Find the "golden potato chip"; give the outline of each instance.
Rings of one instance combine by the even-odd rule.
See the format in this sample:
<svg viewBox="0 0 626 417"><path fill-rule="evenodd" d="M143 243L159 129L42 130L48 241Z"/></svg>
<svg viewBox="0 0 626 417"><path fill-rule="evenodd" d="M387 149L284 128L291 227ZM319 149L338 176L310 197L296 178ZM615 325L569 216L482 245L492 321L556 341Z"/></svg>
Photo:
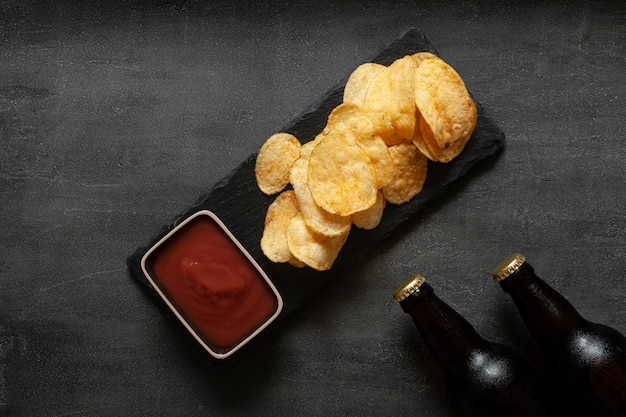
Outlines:
<svg viewBox="0 0 626 417"><path fill-rule="evenodd" d="M329 132L314 148L309 159L308 183L311 194L316 203L327 212L343 216L348 216L355 212L364 210L375 204L377 191L376 175L368 155L357 143L353 135L349 133L339 132Z"/></svg>
<svg viewBox="0 0 626 417"><path fill-rule="evenodd" d="M416 108L414 96L415 80L415 72L418 67L416 61L408 55L395 61L372 80L367 91L363 107L367 111L374 122L375 132L382 137L386 144L391 146L413 138L415 127L415 112Z"/></svg>
<svg viewBox="0 0 626 417"><path fill-rule="evenodd" d="M297 268L302 268L306 267L306 264L293 256L289 259L288 263L293 266Z"/></svg>
<svg viewBox="0 0 626 417"><path fill-rule="evenodd" d="M302 156L293 163L290 175L290 180L298 202L303 217L307 225L314 231L320 234L331 237L343 234L350 228L351 222L350 217L345 217L330 213L319 207L314 200L311 194L308 183L309 160L308 155L315 146L314 142L309 142L302 147Z"/></svg>
<svg viewBox="0 0 626 417"><path fill-rule="evenodd" d="M289 248L295 258L314 269L321 271L327 270L331 268L348 236L348 232L336 237L329 237L317 234L311 231L307 226L300 212L294 216L290 222L287 233L287 237Z"/></svg>
<svg viewBox="0 0 626 417"><path fill-rule="evenodd" d="M428 59L442 59L437 56L431 53L427 52L419 52L412 55L411 56L412 59L414 59L418 66L424 61Z"/></svg>
<svg viewBox="0 0 626 417"><path fill-rule="evenodd" d="M386 144L380 136L372 135L368 136L362 136L356 138L357 143L367 154L374 169L376 177L376 188L380 189L386 185L392 180L394 173L394 164L390 153Z"/></svg>
<svg viewBox="0 0 626 417"><path fill-rule="evenodd" d="M373 123L368 114L361 106L351 103L342 103L333 109L328 118L327 124L320 139L324 136L329 134L331 131L353 133L356 137L365 136L370 136L374 134L374 128Z"/></svg>
<svg viewBox="0 0 626 417"><path fill-rule="evenodd" d="M359 105L363 105L365 99L365 95L370 83L376 75L383 71L386 67L383 65L375 63L365 63L356 68L349 77L344 88L343 101L347 103L351 103Z"/></svg>
<svg viewBox="0 0 626 417"><path fill-rule="evenodd" d="M378 226L382 218L385 206L386 206L386 201L382 192L383 191L379 191L377 195L376 203L371 207L363 211L352 214L352 221L355 226L365 230L369 230L373 229Z"/></svg>
<svg viewBox="0 0 626 417"><path fill-rule="evenodd" d="M414 135L412 141L412 142L417 148L420 152L430 160L437 162L437 160L431 153L427 146L421 133L421 129L420 124L421 120L421 116L417 110L416 114L416 118L417 122Z"/></svg>
<svg viewBox="0 0 626 417"><path fill-rule="evenodd" d="M262 146L256 158L255 171L256 180L259 188L263 193L270 195L275 194L283 190L288 183L289 179L289 174L292 164L299 156L301 144L295 136L287 133L276 133L266 140Z"/></svg>
<svg viewBox="0 0 626 417"><path fill-rule="evenodd" d="M268 259L274 262L288 262L292 257L287 242L287 229L290 221L299 211L298 203L294 191L288 189L277 196L277 197L268 208L265 219L263 234L260 243L261 249Z"/></svg>
<svg viewBox="0 0 626 417"><path fill-rule="evenodd" d="M395 175L391 182L382 189L385 199L392 204L401 204L408 201L422 190L427 174L427 158L411 143L403 143L389 148L395 167Z"/></svg>
<svg viewBox="0 0 626 417"><path fill-rule="evenodd" d="M393 175L393 162L387 148L387 146L380 136L375 135L373 131L373 124L368 115L360 106L350 103L342 103L331 112L325 131L326 135L332 132L348 132L353 133L358 145L366 152L370 159L376 174L377 184L377 188L381 188L389 182Z"/></svg>
<svg viewBox="0 0 626 417"><path fill-rule="evenodd" d="M421 116L419 120L419 128L424 142L433 158L440 162L448 162L455 158L464 148L476 125L477 119L477 113L475 105L467 90L463 81L453 68L442 60L429 59L422 62L416 70L415 102Z"/></svg>
<svg viewBox="0 0 626 417"><path fill-rule="evenodd" d="M308 163L310 156L311 153L313 149L320 140L320 139L322 135L320 134L313 140L305 143L301 146L300 151L299 158L297 159L302 159ZM291 176L291 172L290 170L290 174Z"/></svg>

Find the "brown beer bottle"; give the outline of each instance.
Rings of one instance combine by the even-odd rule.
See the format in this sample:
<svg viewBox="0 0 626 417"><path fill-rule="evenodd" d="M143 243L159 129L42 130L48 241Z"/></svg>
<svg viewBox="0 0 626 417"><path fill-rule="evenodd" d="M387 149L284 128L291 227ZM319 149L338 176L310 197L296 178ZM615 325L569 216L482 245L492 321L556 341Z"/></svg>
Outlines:
<svg viewBox="0 0 626 417"><path fill-rule="evenodd" d="M523 357L510 348L503 345L490 342L481 337L469 322L447 304L434 294L434 290L420 274L399 285L392 296L412 318L425 343L445 372L447 389L452 406L457 415L461 417L469 416L494 417L519 416L540 417L552 415L545 403L539 381L533 370Z"/></svg>
<svg viewBox="0 0 626 417"><path fill-rule="evenodd" d="M626 337L614 329L601 324L593 323L583 318L568 300L536 275L532 266L527 263L523 255L514 254L501 262L493 271L494 278L512 298L529 330L545 351L546 369L556 393L564 402L571 403L580 415L593 416L626 416Z"/></svg>

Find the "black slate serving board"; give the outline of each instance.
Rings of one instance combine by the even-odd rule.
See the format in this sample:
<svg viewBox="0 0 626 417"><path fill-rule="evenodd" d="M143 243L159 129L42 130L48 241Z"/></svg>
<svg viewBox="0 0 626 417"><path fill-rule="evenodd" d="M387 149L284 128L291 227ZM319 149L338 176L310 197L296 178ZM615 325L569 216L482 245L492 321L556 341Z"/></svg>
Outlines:
<svg viewBox="0 0 626 417"><path fill-rule="evenodd" d="M369 249L390 236L397 228L405 223L436 198L444 194L449 187L468 174L471 169L498 154L504 145L504 134L486 114L480 103L476 103L478 111L478 119L476 128L464 151L450 163L442 164L429 162L427 179L422 192L403 205L387 205L381 222L377 228L366 232L353 226L347 241L330 271L319 272L308 268L296 268L286 264L275 264L264 256L259 245L263 230L266 211L275 197L263 194L257 187L254 172L256 154L252 154L227 176L217 183L212 189L160 231L152 240L129 256L127 262L131 275L143 284L150 286L141 268L141 259L150 248L184 219L199 210L210 210L216 214L265 271L283 297L284 306L280 317L289 314L329 284L338 279L367 255ZM322 130L332 109L341 103L346 78L293 121L277 131L293 133L302 143L310 141ZM401 57L422 51L438 54L421 31L412 29L392 43L370 61L386 65Z"/></svg>

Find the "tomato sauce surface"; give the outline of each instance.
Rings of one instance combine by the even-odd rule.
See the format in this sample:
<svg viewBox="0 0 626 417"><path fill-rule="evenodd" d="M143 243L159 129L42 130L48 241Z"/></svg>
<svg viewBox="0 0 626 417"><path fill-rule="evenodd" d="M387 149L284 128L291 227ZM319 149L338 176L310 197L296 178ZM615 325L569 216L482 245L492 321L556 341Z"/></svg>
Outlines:
<svg viewBox="0 0 626 417"><path fill-rule="evenodd" d="M277 298L261 274L213 219L207 216L201 215L193 219L174 234L153 253L149 265L160 287L192 326L209 344L219 349L230 349L252 333L276 312L278 304Z"/></svg>

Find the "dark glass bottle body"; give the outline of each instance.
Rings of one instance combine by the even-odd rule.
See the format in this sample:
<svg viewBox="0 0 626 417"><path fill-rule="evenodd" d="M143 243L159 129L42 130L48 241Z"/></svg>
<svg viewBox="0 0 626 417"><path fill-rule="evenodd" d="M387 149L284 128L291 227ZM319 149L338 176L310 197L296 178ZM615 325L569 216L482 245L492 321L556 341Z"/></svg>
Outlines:
<svg viewBox="0 0 626 417"><path fill-rule="evenodd" d="M416 276L411 288L408 281L397 289L394 297L400 304L404 311L411 316L425 343L445 372L447 389L452 407L458 416L486 417L527 416L540 417L552 415L543 396L540 383L533 370L521 355L507 346L490 342L481 337L467 320L434 294L433 288L424 281L422 276Z"/></svg>
<svg viewBox="0 0 626 417"><path fill-rule="evenodd" d="M569 404L577 415L594 416L626 416L626 337L614 329L601 324L591 322L583 318L568 300L536 275L532 266L525 262L523 255L515 254L502 262L494 271L494 277L512 298L529 330L541 345L546 355L546 368L556 395L565 403Z"/></svg>

